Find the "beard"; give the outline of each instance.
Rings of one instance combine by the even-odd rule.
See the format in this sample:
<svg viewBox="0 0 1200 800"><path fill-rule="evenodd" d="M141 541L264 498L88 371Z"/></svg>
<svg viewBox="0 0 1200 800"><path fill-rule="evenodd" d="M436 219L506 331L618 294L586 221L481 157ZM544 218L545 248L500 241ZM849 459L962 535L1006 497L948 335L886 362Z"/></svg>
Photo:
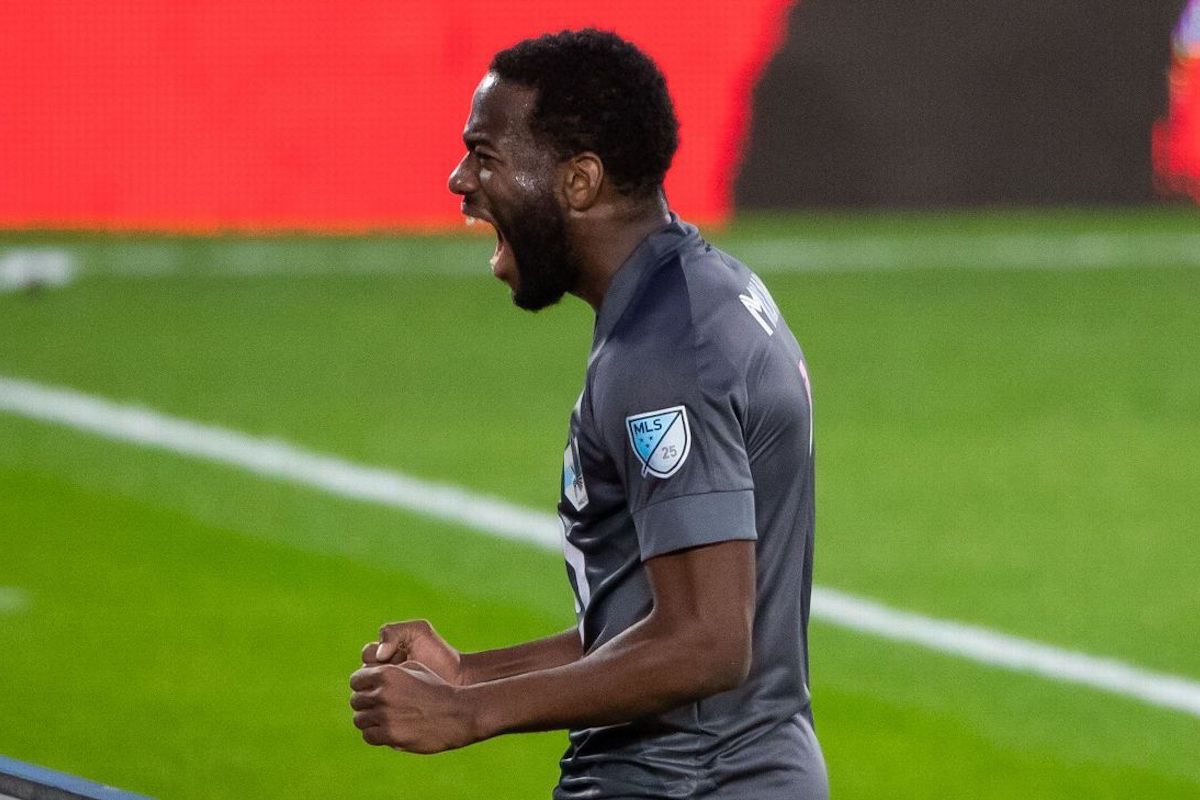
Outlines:
<svg viewBox="0 0 1200 800"><path fill-rule="evenodd" d="M504 239L515 261L518 275L518 285L511 296L515 305L528 311L537 311L555 304L578 284L580 269L579 264L568 239L563 211L548 192L530 200L514 214L515 218L503 225Z"/></svg>

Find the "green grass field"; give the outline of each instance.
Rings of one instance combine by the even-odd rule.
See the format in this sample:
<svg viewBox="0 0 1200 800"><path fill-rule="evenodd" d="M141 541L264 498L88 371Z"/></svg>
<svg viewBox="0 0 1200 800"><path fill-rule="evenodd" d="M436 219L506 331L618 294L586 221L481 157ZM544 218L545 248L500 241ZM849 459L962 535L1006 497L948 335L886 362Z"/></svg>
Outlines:
<svg viewBox="0 0 1200 800"><path fill-rule="evenodd" d="M819 448L817 583L891 604L1200 680L1200 217L1167 212L751 219L714 238L761 271L811 362ZM560 557L539 549L224 467L0 413L0 586L23 591L27 605L0 612L0 753L170 800L193 798L548 798L565 735L510 736L440 757L417 757L366 747L349 721L347 678L379 623L424 616L463 649L497 646L569 627L574 617ZM591 312L576 300L534 317L515 310L486 271L487 237L196 239L2 233L0 258L15 249L62 248L80 265L76 281L56 290L0 294L0 374L86 392L495 495L546 512L556 500L567 414L579 390L591 332ZM989 667L815 622L811 633L815 712L836 798L1200 798L1200 717L1076 686Z"/></svg>

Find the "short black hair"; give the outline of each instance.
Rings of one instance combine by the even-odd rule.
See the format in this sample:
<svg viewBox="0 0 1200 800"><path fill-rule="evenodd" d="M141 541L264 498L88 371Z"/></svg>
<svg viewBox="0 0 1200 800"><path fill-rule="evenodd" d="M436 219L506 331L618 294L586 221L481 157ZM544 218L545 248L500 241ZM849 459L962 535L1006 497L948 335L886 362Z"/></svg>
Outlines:
<svg viewBox="0 0 1200 800"><path fill-rule="evenodd" d="M634 45L612 32L588 28L563 31L525 40L494 55L489 69L503 79L536 90L536 102L529 121L533 133L565 158L584 151L594 151L603 162L608 176L622 194L649 194L661 187L678 145L678 123L663 74L652 59Z"/></svg>

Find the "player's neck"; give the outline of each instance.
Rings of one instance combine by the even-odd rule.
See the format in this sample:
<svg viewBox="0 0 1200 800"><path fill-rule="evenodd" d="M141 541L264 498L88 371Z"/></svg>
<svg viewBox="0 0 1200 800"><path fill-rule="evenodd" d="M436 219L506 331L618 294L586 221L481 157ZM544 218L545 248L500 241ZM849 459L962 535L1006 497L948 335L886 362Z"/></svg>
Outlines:
<svg viewBox="0 0 1200 800"><path fill-rule="evenodd" d="M670 215L665 197L660 193L653 198L634 205L623 202L607 204L604 209L593 209L586 223L578 227L575 245L581 258L581 280L572 293L587 302L598 312L613 278L641 242L649 235L669 223Z"/></svg>

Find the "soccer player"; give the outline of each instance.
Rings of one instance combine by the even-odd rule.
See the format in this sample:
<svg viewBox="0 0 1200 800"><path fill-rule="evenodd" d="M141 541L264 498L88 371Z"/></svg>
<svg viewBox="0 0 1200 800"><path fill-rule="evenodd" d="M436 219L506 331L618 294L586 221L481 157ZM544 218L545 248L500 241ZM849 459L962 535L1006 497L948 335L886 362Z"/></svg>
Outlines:
<svg viewBox="0 0 1200 800"><path fill-rule="evenodd" d="M814 516L811 402L803 354L763 283L742 264L703 241L697 230L669 212L662 185L677 145L677 123L664 79L650 58L614 34L581 29L525 41L497 54L475 93L463 137L467 151L449 179L466 215L490 222L498 233L492 273L509 286L516 306L537 311L572 293L596 309L594 339L583 390L570 416L559 506L569 580L575 593L578 629L488 653L459 653L423 621L391 623L363 651L364 666L351 679L354 721L366 742L424 754L457 748L503 733L568 728L570 741L554 798L726 798L730 800L816 800L829 795L825 767L811 720L807 650Z"/></svg>

